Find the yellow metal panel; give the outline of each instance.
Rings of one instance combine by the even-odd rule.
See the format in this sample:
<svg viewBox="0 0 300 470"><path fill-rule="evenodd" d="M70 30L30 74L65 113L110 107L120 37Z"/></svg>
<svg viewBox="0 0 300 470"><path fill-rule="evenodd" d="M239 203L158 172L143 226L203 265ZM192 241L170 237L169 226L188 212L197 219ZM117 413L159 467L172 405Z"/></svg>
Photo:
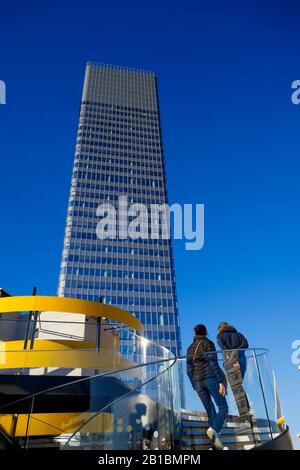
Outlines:
<svg viewBox="0 0 300 470"><path fill-rule="evenodd" d="M119 352L107 349L100 350L100 352L96 352L94 343L68 340L35 340L33 350L23 350L23 341L15 341L3 342L1 345L1 354L0 369L39 368L39 367L48 368L54 367L65 368L82 368L86 369L90 368L94 368L106 371L113 371L137 365L134 362L124 358ZM134 371L133 374L136 375L138 371Z"/></svg>
<svg viewBox="0 0 300 470"><path fill-rule="evenodd" d="M34 413L30 415L29 426L28 436L34 436L51 435L53 436L67 433L71 433L75 431L91 417L96 413L87 412L85 413ZM84 432L100 432L98 433L112 432L113 415L110 413L100 413L84 427ZM16 437L24 437L26 433L28 421L28 414L19 414L17 417L17 424L15 434ZM0 418L0 427L2 427L8 435L12 436L13 422L13 415L2 415Z"/></svg>
<svg viewBox="0 0 300 470"><path fill-rule="evenodd" d="M64 340L40 339L36 339L33 344L33 349L31 350L25 350L29 352L33 350L33 351L52 351L75 350L79 349L84 350L95 350L95 343L93 342L80 341L68 340ZM1 351L20 351L20 350L24 351L24 340L16 340L12 341L8 341L0 343Z"/></svg>
<svg viewBox="0 0 300 470"><path fill-rule="evenodd" d="M138 319L128 312L111 305L78 299L61 297L47 296L13 296L0 298L0 314L4 313L20 311L47 311L82 314L97 317L105 317L127 325L138 331L142 331L143 327L141 323Z"/></svg>

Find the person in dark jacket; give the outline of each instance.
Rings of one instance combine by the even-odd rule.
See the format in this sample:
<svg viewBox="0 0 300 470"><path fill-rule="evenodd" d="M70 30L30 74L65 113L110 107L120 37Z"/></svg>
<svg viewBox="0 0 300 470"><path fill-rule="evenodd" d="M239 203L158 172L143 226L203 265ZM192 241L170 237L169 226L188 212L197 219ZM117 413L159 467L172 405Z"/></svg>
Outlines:
<svg viewBox="0 0 300 470"><path fill-rule="evenodd" d="M247 396L243 386L243 382L246 371L247 363L245 352L244 350L249 347L247 339L232 326L225 322L219 324L217 340L219 346L223 352L223 359L227 377L231 387L237 406L239 414L241 418L250 417L249 412L250 412L250 408Z"/></svg>
<svg viewBox="0 0 300 470"><path fill-rule="evenodd" d="M228 407L226 397L226 377L219 365L216 351L214 343L207 338L207 331L205 326L201 324L195 326L194 330L195 334L193 343L189 347L187 351L187 373L192 385L202 402L207 414L209 427L207 434L217 449L224 449L219 434L228 414ZM213 401L213 399L218 408L217 413Z"/></svg>

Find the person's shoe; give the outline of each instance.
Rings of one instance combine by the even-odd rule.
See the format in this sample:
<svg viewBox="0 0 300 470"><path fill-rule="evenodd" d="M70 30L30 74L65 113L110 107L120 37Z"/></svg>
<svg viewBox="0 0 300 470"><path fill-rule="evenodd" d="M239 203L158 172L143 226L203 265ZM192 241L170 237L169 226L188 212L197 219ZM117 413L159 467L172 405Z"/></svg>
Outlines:
<svg viewBox="0 0 300 470"><path fill-rule="evenodd" d="M211 426L207 431L207 435L212 442L213 445L216 449L221 450L224 448L219 435Z"/></svg>

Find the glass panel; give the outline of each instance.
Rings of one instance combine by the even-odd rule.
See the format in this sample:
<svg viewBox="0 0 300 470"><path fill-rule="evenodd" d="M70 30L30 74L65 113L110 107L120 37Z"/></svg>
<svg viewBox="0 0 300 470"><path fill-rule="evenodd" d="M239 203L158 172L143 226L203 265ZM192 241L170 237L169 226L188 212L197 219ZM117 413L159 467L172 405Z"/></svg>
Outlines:
<svg viewBox="0 0 300 470"><path fill-rule="evenodd" d="M214 353L215 359L226 378L227 386L226 401L228 408L228 414L220 433L221 439L225 447L229 449L249 449L274 437L274 431L276 427L274 413L268 412L274 403L274 396L266 357L267 353L263 350L255 350L248 349L240 356L245 359L233 368L232 361L221 352ZM206 433L209 426L207 419L207 410L199 396L203 396L203 392L210 388L210 384L202 384L199 395L194 389L185 372L184 377L185 397L187 409L180 409L180 394L174 395L176 415L181 424L177 428L176 436L177 446L183 449L205 449L211 447L211 443ZM187 364L187 358L180 358L171 370L173 384L172 391L180 390L180 379L182 375L179 368L186 372ZM234 356L239 357L239 351L228 351ZM214 399L213 401L214 409L219 410Z"/></svg>
<svg viewBox="0 0 300 470"><path fill-rule="evenodd" d="M100 342L76 341L62 338L41 342L37 339L31 344L35 331L29 332L26 347L35 349L20 349L25 347L24 339L5 343L6 350L0 351L0 431L10 440L21 447L54 447L60 449L201 449L211 448L212 444L207 435L208 423L207 411L187 376L187 357L176 358L171 351L114 324L101 325ZM223 444L229 449L249 449L276 437L280 431L275 422L281 415L279 400L275 400L273 377L269 368L267 351L248 349L243 351L216 352L213 356L207 355L206 360L215 361L227 384L226 402L228 407L228 414L220 433ZM21 328L23 336L28 322L18 319L15 326L10 321L10 328ZM90 324L88 333L91 338L95 336L97 325ZM113 329L112 337L104 336ZM231 358L240 358L236 362Z"/></svg>

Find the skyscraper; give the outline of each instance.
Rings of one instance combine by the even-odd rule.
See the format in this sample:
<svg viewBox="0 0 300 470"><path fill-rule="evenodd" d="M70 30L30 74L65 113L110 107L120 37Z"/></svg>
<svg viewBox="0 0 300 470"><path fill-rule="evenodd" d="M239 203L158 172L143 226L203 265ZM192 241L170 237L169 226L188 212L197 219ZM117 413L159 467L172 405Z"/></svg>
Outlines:
<svg viewBox="0 0 300 470"><path fill-rule="evenodd" d="M123 239L119 238L102 240L97 237L96 229L99 218L96 212L99 205L106 203L117 204L120 196L127 196L129 204L142 203L148 207L152 204L168 203L156 76L151 72L89 62L86 67L82 98L77 139L59 280L58 295L97 301L101 297L103 302L113 304L136 315L145 325L145 337L160 343L177 354L181 354L181 344L171 239Z"/></svg>

